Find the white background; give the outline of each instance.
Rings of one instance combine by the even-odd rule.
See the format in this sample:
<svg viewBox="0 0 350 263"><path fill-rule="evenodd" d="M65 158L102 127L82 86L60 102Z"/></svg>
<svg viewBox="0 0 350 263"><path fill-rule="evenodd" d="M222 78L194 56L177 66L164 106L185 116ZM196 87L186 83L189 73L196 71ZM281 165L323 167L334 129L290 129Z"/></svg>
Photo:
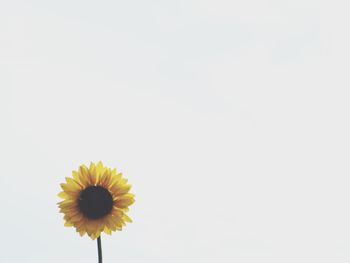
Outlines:
<svg viewBox="0 0 350 263"><path fill-rule="evenodd" d="M108 166L117 167L132 182L136 200L130 213L135 222L111 236L103 236L104 262L131 263L181 263L200 262L239 263L350 262L350 138L349 67L350 49L348 1L268 0L231 1L227 0L131 1L17 1L0 0L0 165L0 223L1 229L0 262L97 262L96 244L87 237L82 238L71 228L65 228L57 208L59 183L81 164L101 160Z"/></svg>

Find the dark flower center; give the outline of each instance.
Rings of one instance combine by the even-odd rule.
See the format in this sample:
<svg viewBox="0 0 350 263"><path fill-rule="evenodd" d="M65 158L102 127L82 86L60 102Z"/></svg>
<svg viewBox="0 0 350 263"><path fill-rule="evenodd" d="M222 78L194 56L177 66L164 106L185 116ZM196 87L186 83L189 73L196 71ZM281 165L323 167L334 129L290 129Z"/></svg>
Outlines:
<svg viewBox="0 0 350 263"><path fill-rule="evenodd" d="M99 186L89 186L81 192L78 202L78 206L82 214L87 217L91 219L98 219L103 217L111 212L113 205L113 200L112 196L108 190L103 187Z"/></svg>

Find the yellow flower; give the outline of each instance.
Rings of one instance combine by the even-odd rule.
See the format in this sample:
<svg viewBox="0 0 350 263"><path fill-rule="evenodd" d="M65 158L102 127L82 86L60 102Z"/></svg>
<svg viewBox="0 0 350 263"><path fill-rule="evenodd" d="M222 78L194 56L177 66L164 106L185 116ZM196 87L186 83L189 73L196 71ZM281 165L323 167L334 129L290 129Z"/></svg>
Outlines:
<svg viewBox="0 0 350 263"><path fill-rule="evenodd" d="M83 165L80 166L78 171L73 171L72 178L66 177L66 183L61 184L62 191L57 195L65 200L58 203L61 212L64 214L65 226L74 226L82 237L86 232L93 240L99 237L102 231L110 235L112 231L121 231L126 222L132 222L126 213L130 205L134 203L134 195L129 192L131 185L127 183L127 179L123 178L121 173L117 173L116 169L111 169L104 166L101 161L96 165L91 162L90 167Z"/></svg>

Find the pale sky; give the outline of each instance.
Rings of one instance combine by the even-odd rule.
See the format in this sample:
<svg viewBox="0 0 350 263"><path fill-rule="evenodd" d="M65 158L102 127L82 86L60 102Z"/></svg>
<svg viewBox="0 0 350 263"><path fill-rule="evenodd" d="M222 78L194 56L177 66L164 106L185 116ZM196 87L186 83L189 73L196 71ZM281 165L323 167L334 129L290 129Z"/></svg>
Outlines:
<svg viewBox="0 0 350 263"><path fill-rule="evenodd" d="M78 235L73 228L65 228L57 207L59 184L82 164L101 160L108 166L115 167L129 179L137 198L129 213L134 221L121 232L102 237L104 262L131 263L311 263L348 263L350 259L350 86L349 75L350 51L349 18L347 1L279 0L230 1L226 0L130 1L38 1L0 0L0 104L1 210L0 223L2 227L0 262L97 263L96 242Z"/></svg>

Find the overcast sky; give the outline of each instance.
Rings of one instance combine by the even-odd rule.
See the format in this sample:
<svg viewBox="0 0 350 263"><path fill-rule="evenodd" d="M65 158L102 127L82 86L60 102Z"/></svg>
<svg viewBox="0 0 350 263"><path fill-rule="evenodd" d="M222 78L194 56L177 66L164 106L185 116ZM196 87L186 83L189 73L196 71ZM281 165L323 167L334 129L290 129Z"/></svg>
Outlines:
<svg viewBox="0 0 350 263"><path fill-rule="evenodd" d="M131 208L130 216L135 220L122 231L102 238L105 262L130 263L271 263L350 262L350 92L349 69L350 54L349 19L347 1L279 0L265 0L231 1L227 0L129 1L84 1L80 0L40 1L0 0L0 93L1 223L0 262L97 263L96 242L76 234L74 228L65 228L57 208L59 183L81 164L101 160L107 165L123 172L133 186L137 201Z"/></svg>

